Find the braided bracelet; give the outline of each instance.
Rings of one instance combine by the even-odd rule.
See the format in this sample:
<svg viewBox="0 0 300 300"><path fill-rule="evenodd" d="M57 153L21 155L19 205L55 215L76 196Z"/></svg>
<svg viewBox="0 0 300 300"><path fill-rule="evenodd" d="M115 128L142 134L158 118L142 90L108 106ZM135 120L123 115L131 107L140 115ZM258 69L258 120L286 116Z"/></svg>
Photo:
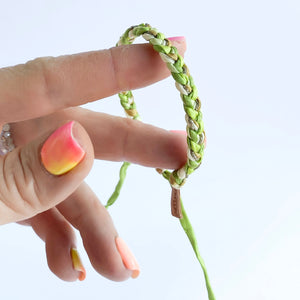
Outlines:
<svg viewBox="0 0 300 300"><path fill-rule="evenodd" d="M169 181L172 189L171 202L171 211L172 215L180 219L180 223L189 239L198 260L202 268L204 274L209 300L216 300L212 290L204 262L199 252L195 235L182 203L180 195L180 189L183 185L190 174L194 172L200 165L202 161L205 145L205 135L201 110L201 103L199 99L196 87L187 67L177 49L164 35L148 24L140 24L140 25L129 27L121 37L116 46L132 44L136 37L141 36L152 45L154 50L158 52L170 71L175 81L176 87L180 93L186 115L185 114L188 147L186 164L182 167L171 172L167 170L156 169L162 176ZM119 94L120 101L128 117L134 120L140 120L140 117L136 109L136 105L131 91L124 91ZM115 202L120 193L126 174L127 169L130 163L124 162L120 170L120 178L114 192L106 204L107 208Z"/></svg>

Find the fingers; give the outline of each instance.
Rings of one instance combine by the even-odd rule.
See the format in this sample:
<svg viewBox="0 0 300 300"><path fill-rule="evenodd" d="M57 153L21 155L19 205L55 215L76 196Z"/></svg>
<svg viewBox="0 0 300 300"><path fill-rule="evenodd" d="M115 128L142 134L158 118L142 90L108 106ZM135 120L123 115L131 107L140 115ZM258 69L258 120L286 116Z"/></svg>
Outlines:
<svg viewBox="0 0 300 300"><path fill-rule="evenodd" d="M54 133L43 136L22 147L17 148L8 154L0 158L0 224L18 221L29 218L54 206L70 195L77 188L88 173L92 165L94 157L92 144L85 130L78 123L70 122L57 129Z"/></svg>
<svg viewBox="0 0 300 300"><path fill-rule="evenodd" d="M186 135L175 133L147 124L126 118L116 117L110 115L91 112L86 112L86 115L82 114L83 110L77 117L84 125L92 140L95 151L95 157L102 160L121 161L127 161L150 167L155 167L170 169L175 169L181 167L186 162L187 152Z"/></svg>
<svg viewBox="0 0 300 300"><path fill-rule="evenodd" d="M55 111L71 106L75 106L102 98L116 93L123 90L134 89L153 83L167 77L170 73L158 55L149 44L141 44L137 45L123 46L107 50L96 51L67 56L40 58L18 66L0 69L0 120L4 123L20 121L49 114ZM185 51L185 40L171 41L178 49L181 54Z"/></svg>
<svg viewBox="0 0 300 300"><path fill-rule="evenodd" d="M138 264L123 240L118 236L111 219L107 211L101 204L95 195L85 183L82 183L79 188L56 208L51 209L22 222L25 225L31 225L34 230L41 239L45 241L46 245L47 259L49 267L53 273L63 280L68 281L85 280L85 270L76 250L76 238L70 223L80 231L84 244L85 248L94 267L98 272L109 279L117 281L124 280L130 277L136 278L140 272Z"/></svg>
<svg viewBox="0 0 300 300"><path fill-rule="evenodd" d="M33 229L41 239L45 241L48 265L52 272L64 281L74 281L78 279L84 280L85 275L85 270L80 271L75 269L71 254L71 250L76 248L76 238L73 230L69 223L65 219L57 210L56 208L53 208L36 216L26 221L27 224L31 225Z"/></svg>
<svg viewBox="0 0 300 300"><path fill-rule="evenodd" d="M181 167L186 161L187 146L186 135L175 133L146 124L128 119L95 112L80 108L65 109L64 112L59 114L55 114L39 119L38 124L33 121L28 121L17 123L12 125L14 139L17 145L21 144L34 135L38 127L38 132L47 131L50 125L55 127L65 119L74 119L84 126L88 133L94 146L95 156L97 159L117 161L127 161L151 167L156 167L170 169L175 169Z"/></svg>
<svg viewBox="0 0 300 300"><path fill-rule="evenodd" d="M87 184L83 183L69 198L58 205L58 209L61 213L73 226L79 230L86 250L93 267L102 275L112 280L119 281L127 279L131 276L135 278L139 275L139 267L135 259L123 241L119 238L112 221L107 211L101 204Z"/></svg>

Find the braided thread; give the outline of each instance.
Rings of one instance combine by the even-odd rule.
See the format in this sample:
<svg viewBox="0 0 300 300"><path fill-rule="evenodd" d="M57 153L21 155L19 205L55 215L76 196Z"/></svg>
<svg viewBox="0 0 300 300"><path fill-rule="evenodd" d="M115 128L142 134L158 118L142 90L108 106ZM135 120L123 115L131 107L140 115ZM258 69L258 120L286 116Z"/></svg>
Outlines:
<svg viewBox="0 0 300 300"><path fill-rule="evenodd" d="M182 168L177 169L172 172L166 170L156 169L164 178L168 180L172 187L172 193L177 190L176 198L180 201L176 203L176 210L180 206L182 213L180 217L180 223L186 234L191 244L203 271L209 300L216 300L212 289L204 262L199 251L196 237L191 224L185 211L180 194L180 188L185 182L188 176L196 170L201 164L206 141L201 110L201 103L198 97L197 90L188 69L178 51L164 35L148 24L140 24L140 25L129 27L121 37L116 46L132 44L137 36L142 35L153 47L158 52L170 71L175 81L176 87L180 93L186 115L185 114L188 147L186 164ZM140 117L136 109L136 105L131 91L124 91L119 94L120 101L128 117L135 120L140 120ZM115 202L119 194L124 181L129 163L124 161L120 171L120 178L113 194L106 205L107 208Z"/></svg>
<svg viewBox="0 0 300 300"><path fill-rule="evenodd" d="M158 52L170 71L175 81L175 85L180 94L185 112L188 151L187 152L187 161L184 166L171 172L167 170L158 170L170 183L173 188L178 189L184 184L188 176L196 170L200 165L202 161L205 145L205 135L202 117L201 104L195 84L187 66L184 62L182 57L178 52L177 48L173 46L171 42L162 34L148 24L141 24L136 26L132 26L125 31L118 41L117 46L132 44L136 37L141 36L152 45L154 50ZM124 109L127 116L135 120L140 120L140 117L136 109L136 105L131 90L119 93L120 102Z"/></svg>

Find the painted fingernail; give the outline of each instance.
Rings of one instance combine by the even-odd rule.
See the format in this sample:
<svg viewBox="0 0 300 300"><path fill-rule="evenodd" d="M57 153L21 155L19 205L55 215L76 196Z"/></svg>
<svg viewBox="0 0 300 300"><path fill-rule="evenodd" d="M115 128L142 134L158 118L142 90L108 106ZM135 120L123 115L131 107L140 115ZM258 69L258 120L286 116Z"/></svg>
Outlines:
<svg viewBox="0 0 300 300"><path fill-rule="evenodd" d="M185 37L183 36L178 36L176 37L168 37L168 40L172 41L176 41L181 42L185 40Z"/></svg>
<svg viewBox="0 0 300 300"><path fill-rule="evenodd" d="M137 261L127 245L124 241L124 240L119 237L116 237L115 241L117 249L122 259L124 265L127 269L132 271L132 275L131 276L132 278L136 278L139 276L140 272L140 268L137 262Z"/></svg>
<svg viewBox="0 0 300 300"><path fill-rule="evenodd" d="M83 265L80 257L78 252L76 248L71 248L70 252L72 261L73 267L75 270L80 272L80 274L78 278L81 282L82 281L86 278L86 271Z"/></svg>
<svg viewBox="0 0 300 300"><path fill-rule="evenodd" d="M187 136L187 135L186 131L182 130L170 130L170 132L180 134L186 136Z"/></svg>
<svg viewBox="0 0 300 300"><path fill-rule="evenodd" d="M74 168L85 157L85 152L79 144L74 136L73 131L74 121L70 121L56 130L55 132L51 134L44 144L41 150L41 159L44 166L48 172L54 175L61 175L66 173Z"/></svg>

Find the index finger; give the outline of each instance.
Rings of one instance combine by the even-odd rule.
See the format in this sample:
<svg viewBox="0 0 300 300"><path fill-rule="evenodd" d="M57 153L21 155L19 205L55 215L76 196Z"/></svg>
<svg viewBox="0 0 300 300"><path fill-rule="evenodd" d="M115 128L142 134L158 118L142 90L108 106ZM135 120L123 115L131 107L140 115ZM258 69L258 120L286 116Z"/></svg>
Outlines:
<svg viewBox="0 0 300 300"><path fill-rule="evenodd" d="M43 116L64 108L79 105L106 97L121 91L139 88L155 82L167 77L170 73L157 53L153 50L151 45L144 44L115 47L110 49L57 57L51 57L39 58L17 66L0 69L0 124L19 121ZM173 43L181 54L186 48L185 40L181 38Z"/></svg>

